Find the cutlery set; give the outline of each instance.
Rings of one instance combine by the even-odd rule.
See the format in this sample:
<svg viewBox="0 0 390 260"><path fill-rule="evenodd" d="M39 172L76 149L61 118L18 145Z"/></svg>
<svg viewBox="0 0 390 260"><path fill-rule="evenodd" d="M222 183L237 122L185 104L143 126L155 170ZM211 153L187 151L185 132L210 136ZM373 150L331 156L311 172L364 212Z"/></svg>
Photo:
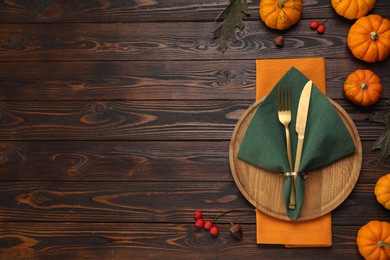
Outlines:
<svg viewBox="0 0 390 260"><path fill-rule="evenodd" d="M277 99L278 105L278 118L281 124L285 127L286 147L289 163L290 172L283 174L286 176L292 176L293 180L291 183L291 189L289 207L291 209L295 209L296 205L296 193L295 188L296 186L297 176L299 173L299 168L303 149L304 139L306 128L307 118L309 109L310 99L312 87L312 82L313 81L309 80L304 87L300 96L298 107L295 130L296 130L298 137L294 167L292 164L292 157L290 136L289 127L292 118L290 97L291 95L291 88L284 86L279 86Z"/></svg>

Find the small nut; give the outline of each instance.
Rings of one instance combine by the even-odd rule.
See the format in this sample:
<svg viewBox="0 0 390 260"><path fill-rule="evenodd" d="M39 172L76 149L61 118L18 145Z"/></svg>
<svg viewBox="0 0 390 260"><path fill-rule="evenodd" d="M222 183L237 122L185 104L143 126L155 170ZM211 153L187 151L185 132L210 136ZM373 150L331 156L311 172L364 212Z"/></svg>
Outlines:
<svg viewBox="0 0 390 260"><path fill-rule="evenodd" d="M281 47L285 46L284 45L284 37L281 35L276 36L274 39L274 43L275 41L276 46Z"/></svg>
<svg viewBox="0 0 390 260"><path fill-rule="evenodd" d="M241 240L243 236L243 232L241 226L239 224L235 224L231 223L230 230L230 231L234 238L239 239L237 240Z"/></svg>

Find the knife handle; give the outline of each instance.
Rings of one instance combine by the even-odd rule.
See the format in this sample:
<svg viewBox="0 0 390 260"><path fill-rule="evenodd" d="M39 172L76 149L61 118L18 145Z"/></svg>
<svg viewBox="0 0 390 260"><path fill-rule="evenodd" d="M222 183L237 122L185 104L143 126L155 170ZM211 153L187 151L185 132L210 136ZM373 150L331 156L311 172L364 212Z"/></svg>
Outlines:
<svg viewBox="0 0 390 260"><path fill-rule="evenodd" d="M303 147L304 140L304 136L302 135L298 135L298 140L297 144L296 155L294 167L294 172L298 172L299 170L301 159Z"/></svg>
<svg viewBox="0 0 390 260"><path fill-rule="evenodd" d="M298 135L298 139L297 146L295 162L294 167L294 172L297 173L298 173L300 165L302 153L303 148L304 136L300 135ZM291 183L290 201L289 208L291 209L295 209L296 203L296 189L297 175L294 175L293 178L292 185Z"/></svg>

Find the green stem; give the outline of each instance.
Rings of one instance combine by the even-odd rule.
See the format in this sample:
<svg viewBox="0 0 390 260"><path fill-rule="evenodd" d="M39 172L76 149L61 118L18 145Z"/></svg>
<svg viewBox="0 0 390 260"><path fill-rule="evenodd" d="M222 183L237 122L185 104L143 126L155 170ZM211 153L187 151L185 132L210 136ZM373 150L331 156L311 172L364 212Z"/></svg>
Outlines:
<svg viewBox="0 0 390 260"><path fill-rule="evenodd" d="M289 0L280 0L278 3L278 7L281 8L283 8L283 5Z"/></svg>
<svg viewBox="0 0 390 260"><path fill-rule="evenodd" d="M378 246L381 247L389 247L390 249L390 244L382 241L380 241L382 240L378 241Z"/></svg>

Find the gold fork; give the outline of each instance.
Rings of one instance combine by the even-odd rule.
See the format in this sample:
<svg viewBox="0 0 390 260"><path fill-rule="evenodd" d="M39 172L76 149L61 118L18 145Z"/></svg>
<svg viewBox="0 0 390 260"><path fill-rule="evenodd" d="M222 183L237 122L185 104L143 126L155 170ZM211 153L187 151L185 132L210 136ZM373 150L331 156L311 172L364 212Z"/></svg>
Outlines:
<svg viewBox="0 0 390 260"><path fill-rule="evenodd" d="M291 94L290 91L290 87L286 86L278 86L278 118L282 125L283 124L285 128L286 144L286 149L288 157L290 172L294 171L293 170L292 159L291 147L289 125L291 121L292 116L291 115L291 105L290 98ZM294 209L296 204L295 199L295 186L293 180L291 183L291 188L289 208Z"/></svg>

